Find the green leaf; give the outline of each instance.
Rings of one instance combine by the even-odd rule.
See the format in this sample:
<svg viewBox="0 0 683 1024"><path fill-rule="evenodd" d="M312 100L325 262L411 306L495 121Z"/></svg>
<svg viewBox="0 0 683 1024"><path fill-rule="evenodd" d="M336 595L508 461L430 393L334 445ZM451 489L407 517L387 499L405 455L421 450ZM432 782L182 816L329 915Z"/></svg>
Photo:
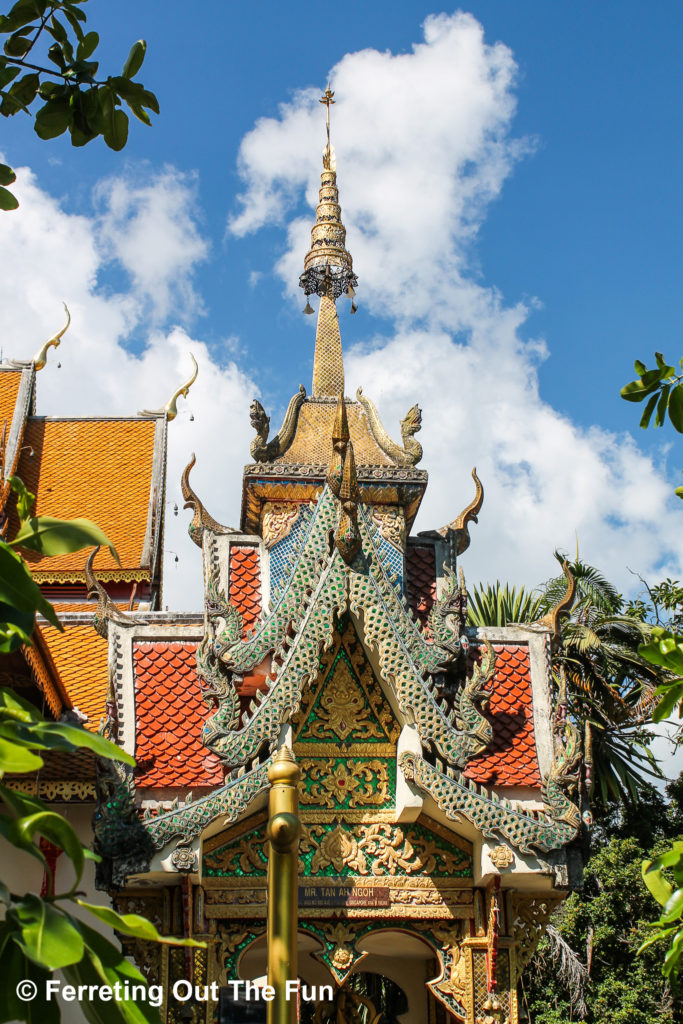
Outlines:
<svg viewBox="0 0 683 1024"><path fill-rule="evenodd" d="M21 58L27 53L31 46L31 38L21 34L21 32L17 32L8 39L4 45L4 52L8 57Z"/></svg>
<svg viewBox="0 0 683 1024"><path fill-rule="evenodd" d="M664 721L670 717L677 705L683 702L683 681L661 685L657 690L656 694L663 694L659 702L654 709L652 715L653 721L657 723Z"/></svg>
<svg viewBox="0 0 683 1024"><path fill-rule="evenodd" d="M123 987L128 980L130 989L133 984L146 984L142 974L125 958L120 950L99 933L74 917L71 921L82 934L85 945L85 956L79 963L65 967L63 972L67 980L74 984L106 984L114 986L118 980ZM123 1020L127 1024L160 1024L159 1012L148 1000L132 1001L122 1000L116 1003L117 1021ZM81 1010L91 1024L114 1024L111 1013L107 1014L101 1002L94 1000L81 1003Z"/></svg>
<svg viewBox="0 0 683 1024"><path fill-rule="evenodd" d="M48 49L48 58L57 65L61 72L66 71L67 63L62 47L57 42Z"/></svg>
<svg viewBox="0 0 683 1024"><path fill-rule="evenodd" d="M39 552L44 555L51 556L69 553L91 546L106 546L120 565L120 560L113 545L102 531L88 519L82 518L64 520L47 516L33 517L23 524L11 543L11 547L21 547Z"/></svg>
<svg viewBox="0 0 683 1024"><path fill-rule="evenodd" d="M648 427L652 413L658 401L658 395L655 393L649 397L640 421L640 427L644 429Z"/></svg>
<svg viewBox="0 0 683 1024"><path fill-rule="evenodd" d="M669 399L669 395L671 390L671 385L667 384L662 389L659 398L655 420L655 427L662 427L664 422Z"/></svg>
<svg viewBox="0 0 683 1024"><path fill-rule="evenodd" d="M24 746L18 745L0 736L0 772L5 773L19 773L35 771L41 768L44 763L41 757L33 753Z"/></svg>
<svg viewBox="0 0 683 1024"><path fill-rule="evenodd" d="M645 386L641 380L630 382L620 390L620 394L623 399L634 402L640 402L658 388L658 380L651 385Z"/></svg>
<svg viewBox="0 0 683 1024"><path fill-rule="evenodd" d="M66 131L71 120L71 113L68 100L60 95L58 98L49 99L45 105L37 111L35 120L34 129L36 133L41 139L46 140L58 137Z"/></svg>
<svg viewBox="0 0 683 1024"><path fill-rule="evenodd" d="M115 151L119 151L125 147L128 135L128 116L120 109L114 109L112 116L103 134L104 140L108 147Z"/></svg>
<svg viewBox="0 0 683 1024"><path fill-rule="evenodd" d="M11 910L21 925L21 938L15 935L13 940L30 960L50 970L55 970L77 962L82 958L84 951L84 942L82 936L67 917L50 904L32 894L28 894Z"/></svg>
<svg viewBox="0 0 683 1024"><path fill-rule="evenodd" d="M658 352L655 352L655 358L659 369L664 372L664 378L667 379L675 375L675 368L667 364L662 354Z"/></svg>
<svg viewBox="0 0 683 1024"><path fill-rule="evenodd" d="M179 939L160 935L155 926L148 920L136 914L130 914L120 915L109 907L87 903L78 898L76 902L98 919L121 933L146 941L153 941L168 944L204 948L206 943L190 939Z"/></svg>
<svg viewBox="0 0 683 1024"><path fill-rule="evenodd" d="M642 876L647 888L661 906L665 906L673 892L673 888L669 882L663 877L660 858L657 858L653 861L642 861Z"/></svg>
<svg viewBox="0 0 683 1024"><path fill-rule="evenodd" d="M99 37L96 32L92 31L86 34L77 47L76 55L77 61L86 61L92 54L99 43Z"/></svg>
<svg viewBox="0 0 683 1024"><path fill-rule="evenodd" d="M51 604L46 601L21 558L0 540L0 600L21 612L32 614L39 612L59 629L63 629Z"/></svg>
<svg viewBox="0 0 683 1024"><path fill-rule="evenodd" d="M30 516L30 512L35 500L35 495L26 488L22 480L16 476L12 476L8 479L12 490L17 496L17 512L21 523Z"/></svg>
<svg viewBox="0 0 683 1024"><path fill-rule="evenodd" d="M679 498L683 499L683 486L679 486L681 487L676 488L674 492Z"/></svg>
<svg viewBox="0 0 683 1024"><path fill-rule="evenodd" d="M72 862L76 876L76 882L80 881L82 875L84 863L83 848L74 830L67 820L57 813L49 811L42 811L25 817L19 818L9 823L7 834L8 840L25 849L27 843L32 841L33 835L37 833L48 839L64 851Z"/></svg>
<svg viewBox="0 0 683 1024"><path fill-rule="evenodd" d="M122 74L124 78L131 79L135 76L140 69L144 61L146 50L146 42L143 40L138 40L132 46L123 68Z"/></svg>
<svg viewBox="0 0 683 1024"><path fill-rule="evenodd" d="M678 432L683 433L683 384L678 384L671 393L668 406L670 422Z"/></svg>
<svg viewBox="0 0 683 1024"><path fill-rule="evenodd" d="M62 723L40 722L34 728L34 734L51 749L66 749L79 748L91 750L99 757L124 763L131 766L135 766L135 759L115 744L98 734L81 727Z"/></svg>
<svg viewBox="0 0 683 1024"><path fill-rule="evenodd" d="M8 185L13 183L16 179L16 175L12 168L7 165L0 164L0 185ZM10 478L10 484L13 478Z"/></svg>
<svg viewBox="0 0 683 1024"><path fill-rule="evenodd" d="M6 211L10 211L18 208L19 203L16 197L4 187L0 186L0 210Z"/></svg>
<svg viewBox="0 0 683 1024"><path fill-rule="evenodd" d="M664 911L660 919L662 925L676 922L683 917L683 889L680 888L674 891L664 907Z"/></svg>

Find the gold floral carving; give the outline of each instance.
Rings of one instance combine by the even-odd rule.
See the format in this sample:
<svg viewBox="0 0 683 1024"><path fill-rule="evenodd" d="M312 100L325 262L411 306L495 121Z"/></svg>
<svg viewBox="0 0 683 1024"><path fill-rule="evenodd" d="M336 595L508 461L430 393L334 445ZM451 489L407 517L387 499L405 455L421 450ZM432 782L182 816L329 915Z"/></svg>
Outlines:
<svg viewBox="0 0 683 1024"><path fill-rule="evenodd" d="M262 534L266 548L270 549L290 533L299 516L300 508L298 504L271 502L266 502L263 507Z"/></svg>
<svg viewBox="0 0 683 1024"><path fill-rule="evenodd" d="M556 894L532 896L512 892L509 897L508 911L511 924L511 938L517 946L517 975L520 976L531 959L544 932L551 914L564 897Z"/></svg>
<svg viewBox="0 0 683 1024"><path fill-rule="evenodd" d="M362 875L387 876L399 873L429 875L437 869L445 875L454 874L462 863L449 851L437 848L435 840L423 838L409 840L401 827L384 824L362 825L348 828L341 824L326 834L318 825L309 827L310 840L315 846L317 835L324 835L312 858L311 869L314 874L330 865L339 873L345 868Z"/></svg>
<svg viewBox="0 0 683 1024"><path fill-rule="evenodd" d="M94 781L59 780L39 779L38 794L41 799L49 801L62 802L70 801L79 802L93 801L96 797L96 787ZM36 784L35 779L26 780L6 779L5 783L8 787L16 791L36 795Z"/></svg>
<svg viewBox="0 0 683 1024"><path fill-rule="evenodd" d="M327 962L338 983L342 984L345 978L353 966L367 954L356 952L354 943L355 939L355 930L342 922L329 923L324 921L320 927L325 937L328 952L323 962Z"/></svg>
<svg viewBox="0 0 683 1024"><path fill-rule="evenodd" d="M382 537L401 551L405 551L405 522L402 510L396 507L379 505L372 507L372 520Z"/></svg>
<svg viewBox="0 0 683 1024"><path fill-rule="evenodd" d="M437 995L441 994L451 998L460 1004L466 1006L468 989L467 978L467 956L461 944L464 937L463 922L456 925L441 926L429 924L429 929L433 937L440 945L439 953L442 964L442 976L429 984L429 988Z"/></svg>
<svg viewBox="0 0 683 1024"><path fill-rule="evenodd" d="M338 806L348 800L348 807L353 807L385 804L389 798L389 778L386 764L376 760L363 762L335 763L334 759L300 759L300 764L304 778L310 778L313 783L310 790L300 789L300 804L313 804L331 808Z"/></svg>
<svg viewBox="0 0 683 1024"><path fill-rule="evenodd" d="M500 844L494 848L489 852L489 858L493 865L501 871L507 868L514 862L514 854L510 848L504 844Z"/></svg>
<svg viewBox="0 0 683 1024"><path fill-rule="evenodd" d="M344 742L354 731L362 731L365 739L372 738L384 739L384 734L377 723L371 719L371 709L367 707L362 689L353 677L348 665L344 659L339 659L333 677L327 683L319 701L317 711L318 719L310 724L309 729L310 735L322 740L334 734Z"/></svg>

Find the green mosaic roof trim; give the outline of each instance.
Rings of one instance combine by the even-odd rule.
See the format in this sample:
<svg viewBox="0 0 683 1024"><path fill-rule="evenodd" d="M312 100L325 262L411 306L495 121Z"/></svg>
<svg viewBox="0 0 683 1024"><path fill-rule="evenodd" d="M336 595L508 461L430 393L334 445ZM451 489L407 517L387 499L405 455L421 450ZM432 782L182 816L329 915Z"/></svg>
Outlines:
<svg viewBox="0 0 683 1024"><path fill-rule="evenodd" d="M223 818L225 826L237 819L257 795L269 787L267 774L271 759L247 773L241 773L238 777L209 795L193 802L188 802L179 808L155 817L143 817L143 824L156 849L161 849L178 836L183 842L190 842L208 825L219 816Z"/></svg>
<svg viewBox="0 0 683 1024"><path fill-rule="evenodd" d="M461 688L456 708L451 710L445 702L437 702L433 695L433 681L425 681L414 660L415 636L422 631L410 617L378 560L368 526L367 518L364 513L360 518L364 554L370 570L368 574L350 573L349 585L350 607L356 613L363 613L365 643L378 651L382 677L392 683L402 712L408 721L413 721L423 743L434 747L448 763L459 768L487 747L492 737L492 725L479 710L488 700L486 685L495 672L495 663L492 648L487 643L487 652L481 666L475 665L472 675ZM454 648L460 641L452 634Z"/></svg>
<svg viewBox="0 0 683 1024"><path fill-rule="evenodd" d="M563 847L576 837L580 822L578 810L564 792L563 781L566 777L566 764L556 765L544 784L544 798L547 808L547 812L528 812L467 779L459 772L449 767L445 772L433 767L413 752L405 752L399 759L400 767L406 778L432 797L449 819L457 821L461 816L466 818L489 838L496 839L500 834L522 852L530 855L539 850L545 852Z"/></svg>

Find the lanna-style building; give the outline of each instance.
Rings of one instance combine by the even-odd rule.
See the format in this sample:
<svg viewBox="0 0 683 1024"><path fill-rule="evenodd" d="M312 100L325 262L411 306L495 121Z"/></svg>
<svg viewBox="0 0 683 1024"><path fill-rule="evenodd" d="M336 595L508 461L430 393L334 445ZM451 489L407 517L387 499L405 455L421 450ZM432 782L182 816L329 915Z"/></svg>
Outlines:
<svg viewBox="0 0 683 1024"><path fill-rule="evenodd" d="M517 1023L517 984L551 912L573 883L579 858L581 745L551 678L552 648L560 609L535 625L478 629L466 627L466 589L457 565L482 504L483 490L475 472L473 502L447 526L413 536L411 531L427 482L417 435L421 417L415 405L402 422L400 444L385 431L373 402L359 388L354 399L346 397L337 303L342 295L354 298L356 281L340 215L334 154L327 138L316 219L300 282L307 297L319 296L312 390L293 394L280 432L271 437L268 417L259 402L252 403L252 461L244 470L240 528L227 528L213 519L191 487L191 462L182 479L192 538L203 552L205 606L203 618L106 614L112 701L107 729L139 762L133 772L109 764L102 774L94 834L103 859L99 880L120 910L142 912L165 931L205 939L207 949L191 950L133 942L127 947L148 977L164 987L164 1017L171 1022L252 1019L229 999L208 999L237 979L262 979L266 969L268 769L279 749L291 747L301 770L298 923L298 976L321 997L300 1004L302 1022ZM176 980L196 985L190 1000L173 997Z"/></svg>

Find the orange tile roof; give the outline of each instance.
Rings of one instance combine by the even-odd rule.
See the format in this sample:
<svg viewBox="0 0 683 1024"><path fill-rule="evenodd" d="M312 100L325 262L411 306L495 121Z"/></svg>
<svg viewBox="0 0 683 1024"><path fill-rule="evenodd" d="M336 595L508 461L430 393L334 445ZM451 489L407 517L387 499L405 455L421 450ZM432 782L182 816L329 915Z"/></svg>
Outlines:
<svg viewBox="0 0 683 1024"><path fill-rule="evenodd" d="M11 427L13 418L22 375L22 370L2 370L0 373L0 435L5 422L8 436Z"/></svg>
<svg viewBox="0 0 683 1024"><path fill-rule="evenodd" d="M97 731L105 711L108 677L108 642L96 633L91 623L65 624L64 633L47 624L40 625L41 634L67 693L74 706L88 716L87 728Z"/></svg>
<svg viewBox="0 0 683 1024"><path fill-rule="evenodd" d="M534 735L531 675L528 646L523 645L493 644L496 657L496 674L491 687L492 693L486 716L493 724L493 740L485 752L469 761L464 771L466 777L488 785L540 787L541 780Z"/></svg>
<svg viewBox="0 0 683 1024"><path fill-rule="evenodd" d="M229 601L237 607L242 616L244 631L250 630L259 619L261 607L260 564L259 550L256 546L231 545L230 552Z"/></svg>
<svg viewBox="0 0 683 1024"><path fill-rule="evenodd" d="M195 662L196 642L165 642L135 642L133 652L136 719L136 783L138 787L181 786L206 786L222 784L224 776L219 759L202 744L201 733L204 722L213 713L202 697Z"/></svg>
<svg viewBox="0 0 683 1024"><path fill-rule="evenodd" d="M131 572L140 574L149 512L156 421L152 419L106 420L70 420L28 418L18 473L28 488L36 494L35 513L63 518L87 517L96 523L108 536L118 551L122 567L117 566L108 550L101 550L94 567L109 578L132 578ZM77 552L48 558L27 553L26 559L38 581L82 577L85 552ZM10 537L19 526L14 512L10 517Z"/></svg>

